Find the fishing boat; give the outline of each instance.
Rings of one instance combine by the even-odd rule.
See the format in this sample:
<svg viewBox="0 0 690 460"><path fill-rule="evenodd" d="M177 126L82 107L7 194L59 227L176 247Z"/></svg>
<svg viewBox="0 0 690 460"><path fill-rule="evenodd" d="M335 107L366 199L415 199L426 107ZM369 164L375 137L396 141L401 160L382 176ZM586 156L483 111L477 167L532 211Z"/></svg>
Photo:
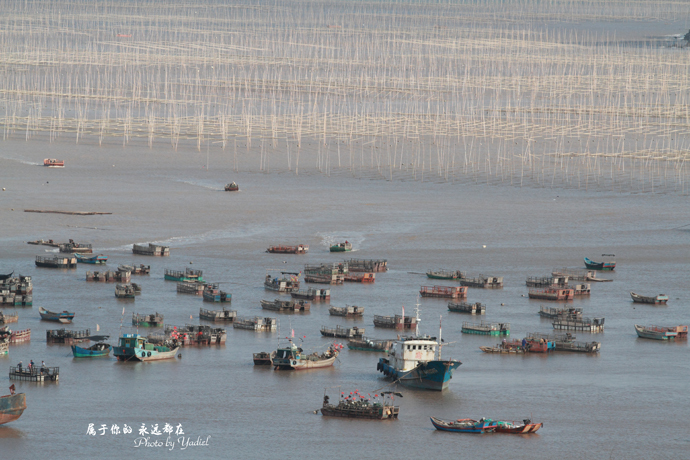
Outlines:
<svg viewBox="0 0 690 460"><path fill-rule="evenodd" d="M537 313L542 317L550 319L556 319L560 317L565 317L573 319L581 319L583 312L582 308L576 308L564 306L563 308L557 308L540 306L540 311Z"/></svg>
<svg viewBox="0 0 690 460"><path fill-rule="evenodd" d="M415 332L413 336L403 337L398 340L394 341L385 358L379 358L376 369L386 377L402 385L416 388L440 391L447 389L454 370L458 368L462 363L456 360L441 358L442 345L441 334L441 328L439 328L439 339L425 335L421 337L418 333L419 315L418 303L417 305L415 320Z"/></svg>
<svg viewBox="0 0 690 460"><path fill-rule="evenodd" d="M264 283L265 290L266 289L278 292L290 293L294 291L298 291L300 283L299 278L300 273L288 272L280 272L283 276L282 278L274 277L267 273Z"/></svg>
<svg viewBox="0 0 690 460"><path fill-rule="evenodd" d="M538 431L543 425L543 423L534 423L529 419L525 419L521 422L513 421L496 421L496 427L495 432L499 433L520 434L534 433Z"/></svg>
<svg viewBox="0 0 690 460"><path fill-rule="evenodd" d="M387 391L381 393L381 399L374 399L373 402L356 390L347 397L342 391L337 404L331 404L329 396L324 394L323 404L321 411L323 416L380 420L384 420L397 419L399 414L399 406L393 406L393 396L403 397L401 393ZM379 394L375 394L374 398L379 398Z"/></svg>
<svg viewBox="0 0 690 460"><path fill-rule="evenodd" d="M150 243L145 245L133 244L132 252L135 254L153 256L170 256L170 248L166 246L157 245Z"/></svg>
<svg viewBox="0 0 690 460"><path fill-rule="evenodd" d="M98 265L106 264L108 257L107 255L98 254L98 255L94 254L90 255L85 255L81 253L74 253L78 263L100 264Z"/></svg>
<svg viewBox="0 0 690 460"><path fill-rule="evenodd" d="M290 345L286 347L277 349L272 359L272 364L276 370L304 370L329 367L333 365L339 353L339 347L333 343L326 351L320 354L316 352L309 354L305 354L301 347L297 347L290 339Z"/></svg>
<svg viewBox="0 0 690 460"><path fill-rule="evenodd" d="M575 294L574 289L566 288L563 289L559 288L547 288L545 289L529 289L529 293L528 295L530 299L536 299L554 301L572 300Z"/></svg>
<svg viewBox="0 0 690 460"><path fill-rule="evenodd" d="M261 352L257 353L253 353L253 359L254 365L271 365L272 363L272 359L274 355L272 353L264 352Z"/></svg>
<svg viewBox="0 0 690 460"><path fill-rule="evenodd" d="M117 284L115 288L115 296L118 298L131 299L135 299L136 292L134 286L130 284Z"/></svg>
<svg viewBox="0 0 690 460"><path fill-rule="evenodd" d="M330 301L330 289L319 289L309 288L306 290L300 290L291 292L290 294L293 299L300 299L314 301Z"/></svg>
<svg viewBox="0 0 690 460"><path fill-rule="evenodd" d="M472 323L467 321L463 322L461 332L463 333L483 335L510 335L510 323L489 323L483 321L479 323Z"/></svg>
<svg viewBox="0 0 690 460"><path fill-rule="evenodd" d="M64 323L71 323L76 313L67 311L59 312L52 312L47 310L42 307L39 307L39 313L42 320L53 321Z"/></svg>
<svg viewBox="0 0 690 460"><path fill-rule="evenodd" d="M347 263L320 264L305 265L304 272L304 280L309 283L332 284L343 284L347 275L349 274L349 269Z"/></svg>
<svg viewBox="0 0 690 460"><path fill-rule="evenodd" d="M665 327L651 326L647 326L635 325L634 327L639 338L644 338L658 340L671 340L676 338L679 334L674 330L668 330L670 329Z"/></svg>
<svg viewBox="0 0 690 460"><path fill-rule="evenodd" d="M251 317L253 318L243 317L237 317L233 322L233 328L240 329L250 330L258 332L272 332L277 330L277 325L278 323L277 318L263 317L256 317Z"/></svg>
<svg viewBox="0 0 690 460"><path fill-rule="evenodd" d="M503 277L487 276L481 274L474 278L464 277L459 280L461 286L473 287L480 288L490 289L503 287Z"/></svg>
<svg viewBox="0 0 690 460"><path fill-rule="evenodd" d="M480 350L486 353L509 354L520 354L527 353L527 347L523 347L521 341L517 340L511 340L502 342L494 346L479 346Z"/></svg>
<svg viewBox="0 0 690 460"><path fill-rule="evenodd" d="M656 296L642 296L632 292L630 294L632 298L633 302L637 303L654 304L667 304L669 297L664 294L660 294Z"/></svg>
<svg viewBox="0 0 690 460"><path fill-rule="evenodd" d="M8 423L17 420L22 414L27 407L26 402L26 396L24 392L15 394L0 396L0 425Z"/></svg>
<svg viewBox="0 0 690 460"><path fill-rule="evenodd" d="M467 297L467 286L443 286L435 285L433 286L421 286L419 293L422 297L441 298L463 298Z"/></svg>
<svg viewBox="0 0 690 460"><path fill-rule="evenodd" d="M375 315L373 321L375 327L389 328L400 329L412 329L416 328L416 318L411 316L404 316L404 308L402 315L387 316Z"/></svg>
<svg viewBox="0 0 690 460"><path fill-rule="evenodd" d="M289 254L306 254L309 249L309 245L299 244L295 246L283 245L269 246L266 252L270 253Z"/></svg>
<svg viewBox="0 0 690 460"><path fill-rule="evenodd" d="M187 268L183 271L180 271L165 269L164 274L164 278L165 280L181 282L184 281L194 281L203 282L203 274L202 270L198 270Z"/></svg>
<svg viewBox="0 0 690 460"><path fill-rule="evenodd" d="M484 315L486 309L485 305L478 302L472 304L464 302L459 303L449 302L448 306L448 310L452 312L463 313L467 313L475 315Z"/></svg>
<svg viewBox="0 0 690 460"><path fill-rule="evenodd" d="M228 184L226 184L224 188L225 191L237 191L239 190L239 186L234 182Z"/></svg>
<svg viewBox="0 0 690 460"><path fill-rule="evenodd" d="M232 322L236 319L237 315L237 311L231 310L225 310L224 308L221 310L208 310L200 307L199 319L207 321Z"/></svg>
<svg viewBox="0 0 690 460"><path fill-rule="evenodd" d="M479 421L471 419L444 420L434 417L430 417L433 426L440 431L446 431L460 433L476 433L478 434L492 432L496 432L496 422L490 419L480 419Z"/></svg>
<svg viewBox="0 0 690 460"><path fill-rule="evenodd" d="M133 313L132 319L132 323L134 326L147 327L162 327L164 320L164 316L156 312L155 314L141 314Z"/></svg>
<svg viewBox="0 0 690 460"><path fill-rule="evenodd" d="M352 244L347 241L343 242L345 243L338 243L334 245L330 246L330 252L347 252L352 251Z"/></svg>
<svg viewBox="0 0 690 460"><path fill-rule="evenodd" d="M63 160L53 159L44 159L44 166L54 168L63 168L64 166L64 162Z"/></svg>
<svg viewBox="0 0 690 460"><path fill-rule="evenodd" d="M262 309L283 312L291 313L296 312L308 312L310 309L310 302L302 300L297 300L281 301L280 299L276 299L273 301L260 300Z"/></svg>
<svg viewBox="0 0 690 460"><path fill-rule="evenodd" d="M344 307L329 307L329 313L331 316L352 317L363 317L364 307L354 306L350 306L348 305Z"/></svg>
<svg viewBox="0 0 690 460"><path fill-rule="evenodd" d="M598 333L604 331L605 318L574 318L559 316L552 324L554 329L561 330L570 330L587 332Z"/></svg>
<svg viewBox="0 0 690 460"><path fill-rule="evenodd" d="M87 348L83 348L76 345L72 345L71 347L73 355L76 358L98 357L107 356L110 354L112 348L108 343L99 342Z"/></svg>
<svg viewBox="0 0 690 460"><path fill-rule="evenodd" d="M320 331L321 335L326 337L345 338L363 337L366 328L353 327L347 328L337 325L336 328L329 328L323 325Z"/></svg>
<svg viewBox="0 0 690 460"><path fill-rule="evenodd" d="M59 253L82 254L89 254L93 253L92 244L76 243L73 239L69 239L69 243L64 243L59 245Z"/></svg>
<svg viewBox="0 0 690 460"><path fill-rule="evenodd" d="M119 339L118 346L113 347L113 355L120 361L127 361L131 360L144 362L149 361L168 359L174 358L180 348L178 347L171 349L165 346L159 346L149 343L147 338L137 334L123 334Z"/></svg>
<svg viewBox="0 0 690 460"><path fill-rule="evenodd" d="M55 243L52 239L46 241L46 240L41 239L39 240L31 241L27 242L27 244L38 245L44 245L54 247L59 247L59 243Z"/></svg>
<svg viewBox="0 0 690 460"><path fill-rule="evenodd" d="M118 265L118 271L127 271L131 273L131 275L150 275L150 265L145 265L141 264L137 265L133 264L131 265Z"/></svg>
<svg viewBox="0 0 690 460"><path fill-rule="evenodd" d="M616 264L616 262L612 260L608 260L603 262L596 262L584 256L584 262L587 269L595 270L608 271L614 271ZM615 256L614 254L602 254L602 257L607 257L611 258Z"/></svg>
<svg viewBox="0 0 690 460"><path fill-rule="evenodd" d="M359 338L350 338L348 341L348 348L351 350L365 351L380 352L387 352L391 347L394 341L390 340L381 340L371 339L364 337Z"/></svg>
<svg viewBox="0 0 690 460"><path fill-rule="evenodd" d="M345 262L348 266L350 272L373 272L375 273L388 271L387 263L386 259L350 259Z"/></svg>
<svg viewBox="0 0 690 460"><path fill-rule="evenodd" d="M431 279L452 280L461 279L464 275L462 272L442 269L437 270L431 270L427 271L426 276Z"/></svg>
<svg viewBox="0 0 690 460"><path fill-rule="evenodd" d="M76 257L72 256L67 257L65 256L56 256L50 257L36 256L35 264L37 267L52 268L77 268L77 261Z"/></svg>
<svg viewBox="0 0 690 460"><path fill-rule="evenodd" d="M568 286L568 276L561 276L539 277L535 277L534 276L526 278L526 287L547 287L564 288Z"/></svg>
<svg viewBox="0 0 690 460"><path fill-rule="evenodd" d="M370 284L375 282L375 273L349 273L344 275L344 281L349 282L359 282L365 284Z"/></svg>
<svg viewBox="0 0 690 460"><path fill-rule="evenodd" d="M90 340L90 329L80 330L67 330L63 328L56 330L46 330L46 343L58 343L71 345L73 344L85 342Z"/></svg>

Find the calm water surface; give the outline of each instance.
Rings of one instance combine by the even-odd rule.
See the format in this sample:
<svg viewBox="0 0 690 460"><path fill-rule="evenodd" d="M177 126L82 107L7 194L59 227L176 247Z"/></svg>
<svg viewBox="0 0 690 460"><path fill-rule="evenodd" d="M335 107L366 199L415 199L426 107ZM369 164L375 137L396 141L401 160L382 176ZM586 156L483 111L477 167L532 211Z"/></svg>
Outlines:
<svg viewBox="0 0 690 460"><path fill-rule="evenodd" d="M636 338L633 324L688 325L688 245L690 216L687 197L667 195L625 195L562 190L355 179L340 175L232 172L230 159L212 154L210 171L205 169L206 155L147 149L15 141L0 143L0 242L0 274L13 271L34 277L34 307L19 309L20 320L12 329L32 328L32 342L11 347L9 356L1 357L0 383L7 393L9 365L32 360L60 367L60 384L15 383L27 396L28 408L17 422L0 427L1 458L15 458L32 453L48 458L120 458L131 454L148 458L388 458L395 456L514 458L649 458L649 452L687 459L690 442L687 426L689 361L687 342L664 343ZM602 341L600 355L496 356L481 353L478 346L495 344L501 339L460 334L462 322L481 318L447 312L445 300L421 300L422 333L436 334L443 314L444 356L463 361L445 393L402 390L400 420L391 422L337 420L315 415L327 386L373 394L386 385L376 370L377 354L344 350L334 368L301 373L279 372L252 365L252 352L272 351L293 328L306 350L324 349L329 341L318 334L322 325L362 326L369 337L392 338L394 332L373 328L373 315L412 312L420 285L431 284L422 273L437 267L504 276L506 286L500 290L470 289L468 300L487 304L486 321L511 322L511 337L521 339L527 332L550 332L551 324L537 316L540 302L527 299L526 276L548 275L553 267L582 267L582 257L615 252L618 264L612 283L592 284L592 296L570 302L590 316L606 317L605 334L576 334L579 340ZM205 279L218 282L233 295L232 309L244 316L262 315L259 300L276 298L261 286L267 269L302 270L305 263L338 262L345 257L327 252L329 244L346 239L354 244L353 258L387 258L391 271L376 276L376 284L332 286L332 305L356 304L366 308L361 321L331 318L325 305L314 305L308 314L280 316L278 333L256 333L229 328L226 346L182 349L182 359L151 363L118 363L113 359L73 360L69 346L46 344L44 330L61 326L39 320L38 307L77 312L71 329L97 328L116 341L125 308L123 332L131 332L131 312L164 313L166 324L197 324L201 298L176 294L175 283L163 281L163 269L201 268ZM132 277L144 287L134 303L115 299L113 283L85 283L86 265L70 270L36 269L33 258L53 249L25 243L39 238L92 243L96 251L110 256L105 270L130 262L151 264L151 276ZM484 417L520 420L529 416L545 425L535 436L457 435L434 431L428 419L431 415L445 418ZM133 448L141 424L181 425L186 437L209 439L207 447ZM130 244L155 241L171 246L170 258L132 256ZM309 243L311 251L305 256L266 254L267 246L281 243ZM630 290L649 295L666 292L671 298L667 307L632 305ZM22 209L105 210L113 215L84 217L26 213ZM86 436L88 424L132 426L132 434ZM51 169L37 166L48 156L67 160L66 169ZM240 184L240 193L223 193L222 186L233 179Z"/></svg>

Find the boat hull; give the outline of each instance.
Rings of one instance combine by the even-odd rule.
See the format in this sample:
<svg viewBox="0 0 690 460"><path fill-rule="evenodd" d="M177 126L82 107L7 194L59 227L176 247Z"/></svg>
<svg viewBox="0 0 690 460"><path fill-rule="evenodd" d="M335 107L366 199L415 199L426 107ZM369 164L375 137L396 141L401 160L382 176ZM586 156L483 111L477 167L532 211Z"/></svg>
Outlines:
<svg viewBox="0 0 690 460"><path fill-rule="evenodd" d="M608 271L614 271L616 264L615 262L596 262L586 258L584 260L586 268L591 270Z"/></svg>
<svg viewBox="0 0 690 460"><path fill-rule="evenodd" d="M130 347L121 347L113 347L113 355L120 361L139 361L144 362L168 359L171 359L175 357L179 349L179 347L169 351L162 351L142 349L138 347L134 348Z"/></svg>
<svg viewBox="0 0 690 460"><path fill-rule="evenodd" d="M462 364L457 361L430 361L426 363L419 364L417 367L410 371L397 370L389 365L388 359L384 358L380 358L376 369L383 373L386 377L396 381L402 385L413 388L441 391L447 389L454 370Z"/></svg>
<svg viewBox="0 0 690 460"><path fill-rule="evenodd" d="M643 338L657 340L672 340L677 337L677 333L663 330L651 330L647 328L637 325L635 325L635 329L638 337Z"/></svg>
<svg viewBox="0 0 690 460"><path fill-rule="evenodd" d="M466 426L465 427L459 426L450 426L442 420L438 419L434 417L430 417L432 424L437 430L442 431L452 432L459 433L469 433L480 434L488 432L492 432L495 430L495 426L490 425L485 422L475 422L475 424Z"/></svg>
<svg viewBox="0 0 690 460"><path fill-rule="evenodd" d="M0 397L0 425L14 421L18 419L26 408L26 395L22 392L17 394L4 396Z"/></svg>
<svg viewBox="0 0 690 460"><path fill-rule="evenodd" d="M653 297L639 295L631 291L631 297L634 303L655 304L667 304L668 300L668 295L661 295Z"/></svg>
<svg viewBox="0 0 690 460"><path fill-rule="evenodd" d="M109 356L109 355L113 347L109 346L104 350L91 350L87 348L82 348L72 344L71 348L73 353L74 358L85 358L98 357Z"/></svg>
<svg viewBox="0 0 690 460"><path fill-rule="evenodd" d="M520 434L534 433L538 431L543 425L543 423L532 423L524 425L518 426L508 427L499 423L498 423L495 430L497 433Z"/></svg>
<svg viewBox="0 0 690 460"><path fill-rule="evenodd" d="M76 313L64 312L58 313L45 310L42 307L38 310L42 320L59 322L64 324L71 323Z"/></svg>

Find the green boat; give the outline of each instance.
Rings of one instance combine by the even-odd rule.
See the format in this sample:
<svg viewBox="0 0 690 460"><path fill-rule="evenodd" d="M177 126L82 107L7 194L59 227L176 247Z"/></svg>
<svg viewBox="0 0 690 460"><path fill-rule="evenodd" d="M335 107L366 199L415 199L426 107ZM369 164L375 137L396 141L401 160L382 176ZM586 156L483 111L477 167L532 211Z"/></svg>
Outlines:
<svg viewBox="0 0 690 460"><path fill-rule="evenodd" d="M459 279L463 278L463 273L459 271L439 270L433 271L435 270L429 270L426 274L428 278L432 279L453 280Z"/></svg>
<svg viewBox="0 0 690 460"><path fill-rule="evenodd" d="M347 252L352 251L352 244L347 241L343 242L345 243L339 243L331 246L330 248L330 252Z"/></svg>
<svg viewBox="0 0 690 460"><path fill-rule="evenodd" d="M133 326L146 327L162 327L164 318L163 315L158 314L158 313L146 315L133 313L132 322Z"/></svg>
<svg viewBox="0 0 690 460"><path fill-rule="evenodd" d="M164 278L166 280L182 282L185 281L194 281L203 282L202 271L200 270L194 270L188 268L183 271L170 270L166 269Z"/></svg>
<svg viewBox="0 0 690 460"><path fill-rule="evenodd" d="M71 346L74 358L98 357L107 356L110 354L112 348L109 344L105 343L98 343L88 348L82 348L75 345Z"/></svg>
<svg viewBox="0 0 690 460"><path fill-rule="evenodd" d="M489 335L493 336L498 335L510 335L510 323L488 323L483 321L479 323L463 322L461 332L467 334Z"/></svg>

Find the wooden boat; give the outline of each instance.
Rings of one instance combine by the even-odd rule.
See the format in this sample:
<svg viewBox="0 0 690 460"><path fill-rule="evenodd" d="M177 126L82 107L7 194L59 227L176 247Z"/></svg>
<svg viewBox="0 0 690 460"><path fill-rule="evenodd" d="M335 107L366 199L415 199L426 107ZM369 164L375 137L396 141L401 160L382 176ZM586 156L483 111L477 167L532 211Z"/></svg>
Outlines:
<svg viewBox="0 0 690 460"><path fill-rule="evenodd" d="M342 392L337 404L331 404L328 395L324 395L323 405L321 411L323 416L380 420L397 419L399 414L399 406L392 405L392 394L402 397L401 393L385 392L381 393L382 400L375 400L371 402L363 395L359 395L357 389L355 392L346 397Z"/></svg>
<svg viewBox="0 0 690 460"><path fill-rule="evenodd" d="M290 294L293 299L300 299L314 301L330 301L330 289L319 289L309 288L305 292L304 290L294 291L290 293Z"/></svg>
<svg viewBox="0 0 690 460"><path fill-rule="evenodd" d="M38 245L44 245L54 247L59 247L59 244L54 242L52 239L46 241L46 240L41 239L39 240L31 241L27 242L27 244Z"/></svg>
<svg viewBox="0 0 690 460"><path fill-rule="evenodd" d="M677 331L672 331L665 327L651 326L647 326L635 325L634 327L639 338L644 338L658 340L670 340L675 339L678 335Z"/></svg>
<svg viewBox="0 0 690 460"><path fill-rule="evenodd" d="M485 305L478 302L472 304L464 302L459 303L449 302L448 306L448 310L452 312L463 313L467 313L475 315L485 315Z"/></svg>
<svg viewBox="0 0 690 460"><path fill-rule="evenodd" d="M497 423L489 419L480 419L479 421L471 419L444 420L434 417L430 417L433 426L440 431L446 431L460 433L476 433L478 434L491 432L495 432Z"/></svg>
<svg viewBox="0 0 690 460"><path fill-rule="evenodd" d="M164 274L164 280L183 282L181 281L194 281L203 282L203 274L202 270L198 270L187 268L183 271L177 271L173 270L165 269Z"/></svg>
<svg viewBox="0 0 690 460"><path fill-rule="evenodd" d="M67 311L59 312L53 312L46 310L42 307L39 307L39 313L42 320L53 321L64 323L71 323L76 313Z"/></svg>
<svg viewBox="0 0 690 460"><path fill-rule="evenodd" d="M110 354L112 348L109 344L105 343L99 342L87 348L82 348L73 344L71 347L74 358L98 357L107 356Z"/></svg>
<svg viewBox="0 0 690 460"><path fill-rule="evenodd" d="M387 260L383 259L376 260L374 259L351 259L345 262L348 266L350 272L373 272L375 273L388 271Z"/></svg>
<svg viewBox="0 0 690 460"><path fill-rule="evenodd" d="M345 243L338 243L334 245L330 246L330 252L347 252L352 251L352 244L347 241L343 242Z"/></svg>
<svg viewBox="0 0 690 460"><path fill-rule="evenodd" d="M350 338L348 341L348 348L352 350L364 351L381 352L387 352L391 347L394 341L390 340L381 340L371 339L364 337L359 338Z"/></svg>
<svg viewBox="0 0 690 460"><path fill-rule="evenodd" d="M270 253L289 254L306 254L309 249L309 245L299 244L295 246L280 245L274 246L269 246L266 252Z"/></svg>
<svg viewBox="0 0 690 460"><path fill-rule="evenodd" d="M237 315L237 311L231 310L225 310L224 308L221 310L208 310L200 307L199 319L207 321L232 322L236 319Z"/></svg>
<svg viewBox="0 0 690 460"><path fill-rule="evenodd" d="M134 326L147 327L162 327L164 322L164 316L156 312L155 314L141 314L133 313L132 319L132 323Z"/></svg>
<svg viewBox="0 0 690 460"><path fill-rule="evenodd" d="M280 272L284 276L281 278L273 277L269 274L267 274L264 282L265 289L280 292L290 293L294 291L298 291L300 283L299 278L300 273L286 272Z"/></svg>
<svg viewBox="0 0 690 460"><path fill-rule="evenodd" d="M579 318L579 319L564 317L558 317L552 324L554 329L561 330L570 330L597 333L604 331L605 318Z"/></svg>
<svg viewBox="0 0 690 460"><path fill-rule="evenodd" d="M113 355L120 361L129 361L131 360L144 362L157 360L170 359L174 358L178 351L179 347L172 349L168 347L154 345L148 342L148 339L138 334L123 334L119 339L118 346L113 347Z"/></svg>
<svg viewBox="0 0 690 460"><path fill-rule="evenodd" d="M581 319L583 313L582 308L576 308L564 306L563 308L557 308L540 306L540 311L537 313L542 317L550 319L556 319L560 317L565 317L573 319Z"/></svg>
<svg viewBox="0 0 690 460"><path fill-rule="evenodd" d="M586 268L593 270L610 271L614 271L616 264L616 262L612 260L601 262L596 262L584 256L584 261ZM612 254L602 254L602 257L608 257L610 258L616 256Z"/></svg>
<svg viewBox="0 0 690 460"><path fill-rule="evenodd" d="M63 160L51 159L44 159L44 166L54 168L63 168L64 166L64 162Z"/></svg>
<svg viewBox="0 0 690 460"><path fill-rule="evenodd" d="M261 352L257 353L253 353L253 359L254 365L271 365L272 363L272 359L274 355L275 352L274 352L270 354L266 352Z"/></svg>
<svg viewBox="0 0 690 460"><path fill-rule="evenodd" d="M226 184L224 188L225 191L237 191L239 190L239 186L234 182L228 184Z"/></svg>
<svg viewBox="0 0 690 460"><path fill-rule="evenodd" d="M582 353L596 353L600 351L601 347L601 342L586 342L566 341L564 342L555 342L555 350L558 351L581 352Z"/></svg>
<svg viewBox="0 0 690 460"><path fill-rule="evenodd" d="M339 325L334 328L328 328L324 326L320 329L321 335L326 337L345 338L349 338L362 337L365 331L365 328L353 327L349 328L345 328Z"/></svg>
<svg viewBox="0 0 690 460"><path fill-rule="evenodd" d="M433 286L421 286L419 293L422 297L443 298L463 298L467 297L467 286L441 286L435 285Z"/></svg>
<svg viewBox="0 0 690 460"><path fill-rule="evenodd" d="M50 257L36 256L35 264L37 267L52 268L77 268L77 261L76 257L72 256L56 256Z"/></svg>
<svg viewBox="0 0 690 460"><path fill-rule="evenodd" d="M89 254L93 253L92 244L77 243L70 239L68 243L60 244L59 247L59 253L82 254Z"/></svg>
<svg viewBox="0 0 690 460"><path fill-rule="evenodd" d="M115 296L118 298L130 299L134 299L136 294L137 294L133 285L129 284L117 284L115 288Z"/></svg>
<svg viewBox="0 0 690 460"><path fill-rule="evenodd" d="M84 255L81 253L76 253L75 256L78 263L101 264L106 264L108 256L100 254L96 255L97 254L89 255Z"/></svg>
<svg viewBox="0 0 690 460"><path fill-rule="evenodd" d="M27 407L26 402L26 396L24 392L10 395L0 396L0 425L8 423L17 420L22 414Z"/></svg>
<svg viewBox="0 0 690 460"><path fill-rule="evenodd" d="M290 346L276 349L275 355L272 359L272 364L275 370L305 370L329 367L333 365L339 353L339 347L333 344L324 352L320 354L316 352L306 355L301 348L298 347L290 340Z"/></svg>
<svg viewBox="0 0 690 460"><path fill-rule="evenodd" d="M277 330L277 319L268 317L255 317L251 318L245 317L237 317L233 322L233 328L240 329L250 330L258 332L272 332Z"/></svg>
<svg viewBox="0 0 690 460"><path fill-rule="evenodd" d="M464 277L459 280L461 286L473 287L489 289L496 288L503 288L503 277L488 276L480 275L475 278L470 278Z"/></svg>
<svg viewBox="0 0 690 460"><path fill-rule="evenodd" d="M667 304L669 297L664 294L660 294L654 297L648 296L642 296L632 292L630 294L632 298L633 302L637 303L656 304Z"/></svg>
<svg viewBox="0 0 690 460"><path fill-rule="evenodd" d="M80 330L68 330L64 329L52 330L46 330L46 343L58 343L72 345L72 344L85 342L90 340L90 329Z"/></svg>
<svg viewBox="0 0 690 460"><path fill-rule="evenodd" d="M6 274L0 275L0 281L3 281L8 279L11 278L14 272L14 271L8 274Z"/></svg>
<svg viewBox="0 0 690 460"><path fill-rule="evenodd" d="M464 275L462 272L458 271L440 269L438 270L431 270L427 271L426 276L431 279L452 280L461 279Z"/></svg>
<svg viewBox="0 0 690 460"><path fill-rule="evenodd" d="M153 256L170 256L170 248L166 246L157 245L150 243L146 245L133 244L132 252L135 254Z"/></svg>
<svg viewBox="0 0 690 460"><path fill-rule="evenodd" d="M521 422L511 421L496 421L496 428L495 432L499 433L520 434L534 433L538 431L543 425L543 423L533 423L530 419L526 419Z"/></svg>
<svg viewBox="0 0 690 460"><path fill-rule="evenodd" d="M291 313L296 312L308 312L310 309L310 302L302 300L295 300L283 301L276 299L272 301L261 300L261 305L262 309L283 312Z"/></svg>
<svg viewBox="0 0 690 460"><path fill-rule="evenodd" d="M545 289L529 289L529 293L528 295L530 299L535 299L555 301L572 300L574 297L574 289L566 288L563 289L559 288L547 288Z"/></svg>
<svg viewBox="0 0 690 460"><path fill-rule="evenodd" d="M489 323L483 321L479 323L472 323L467 321L463 322L461 332L463 333L483 335L510 335L510 323Z"/></svg>
<svg viewBox="0 0 690 460"><path fill-rule="evenodd" d="M352 306L348 306L344 307L329 307L329 313L331 316L352 317L363 317L364 307Z"/></svg>
<svg viewBox="0 0 690 460"><path fill-rule="evenodd" d="M366 284L375 283L375 273L349 273L344 275L344 281L349 282L358 282Z"/></svg>

